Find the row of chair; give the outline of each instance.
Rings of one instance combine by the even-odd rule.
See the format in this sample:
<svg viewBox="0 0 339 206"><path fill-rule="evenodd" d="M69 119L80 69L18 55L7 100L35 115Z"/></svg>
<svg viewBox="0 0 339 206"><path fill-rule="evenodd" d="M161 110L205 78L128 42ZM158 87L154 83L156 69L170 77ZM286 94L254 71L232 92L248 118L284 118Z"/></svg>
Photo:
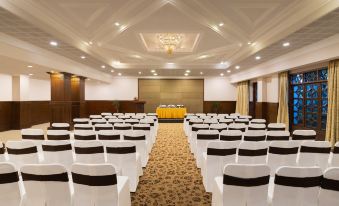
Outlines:
<svg viewBox="0 0 339 206"><path fill-rule="evenodd" d="M317 167L289 167L287 166L281 167L276 171L274 176L271 175L270 168L266 165L227 164L223 171L223 175L215 178L212 195L212 206L230 205L235 206L243 206L247 205L256 206L307 206L335 206L339 205L339 191L338 187L339 183L339 167L330 168L323 172Z"/></svg>
<svg viewBox="0 0 339 206"><path fill-rule="evenodd" d="M25 165L20 169L20 173L11 163L0 163L0 197L1 205L12 206L91 206L95 205L108 206L127 206L131 205L131 201L128 181L128 177L117 175L116 171L113 165L109 164L73 164L70 173L62 165L56 164L49 164L41 165L35 164Z"/></svg>

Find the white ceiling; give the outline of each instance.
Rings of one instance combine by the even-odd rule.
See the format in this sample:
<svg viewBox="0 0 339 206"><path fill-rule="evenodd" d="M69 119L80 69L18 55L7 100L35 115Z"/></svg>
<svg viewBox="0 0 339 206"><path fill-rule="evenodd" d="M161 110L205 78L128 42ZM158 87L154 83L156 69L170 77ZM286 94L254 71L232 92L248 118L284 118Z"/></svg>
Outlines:
<svg viewBox="0 0 339 206"><path fill-rule="evenodd" d="M92 68L98 72L110 73L114 76L121 72L125 76L151 76L150 69L156 69L159 76L182 76L187 69L191 70L190 76L202 76L228 75L226 69L236 72L235 65L240 65L242 71L255 65L328 37L339 32L339 17L337 9L339 4L338 0L166 0L30 0L0 0L0 31L13 37L58 54ZM147 49L139 34L176 33L195 34L199 36L198 40L189 52L180 52L170 55L160 52L153 52ZM55 39L59 43L59 47L51 47L48 42ZM280 45L286 41L290 41L291 47L284 48ZM253 60L257 54L263 58L259 61ZM67 71L67 68L60 68L60 71ZM80 59L82 55L86 55L86 59ZM101 69L102 64L107 67ZM254 43L249 46L248 42ZM223 22L223 26L218 25ZM117 21L120 25L116 26Z"/></svg>

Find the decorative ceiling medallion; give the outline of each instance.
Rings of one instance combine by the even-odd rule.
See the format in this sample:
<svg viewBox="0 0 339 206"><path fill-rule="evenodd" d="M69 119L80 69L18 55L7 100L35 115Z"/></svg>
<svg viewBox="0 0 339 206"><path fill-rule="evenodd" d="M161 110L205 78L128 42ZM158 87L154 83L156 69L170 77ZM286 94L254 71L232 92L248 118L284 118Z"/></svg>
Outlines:
<svg viewBox="0 0 339 206"><path fill-rule="evenodd" d="M200 35L199 33L140 33L139 35L145 47L148 52L159 52L163 53L166 52L167 54L178 53L182 53L187 52L185 53L193 52L198 42Z"/></svg>

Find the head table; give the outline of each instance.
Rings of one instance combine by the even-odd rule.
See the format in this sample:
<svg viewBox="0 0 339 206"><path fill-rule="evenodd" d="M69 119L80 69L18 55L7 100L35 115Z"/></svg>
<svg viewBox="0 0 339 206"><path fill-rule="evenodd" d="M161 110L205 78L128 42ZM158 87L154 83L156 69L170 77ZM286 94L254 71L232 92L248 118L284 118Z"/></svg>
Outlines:
<svg viewBox="0 0 339 206"><path fill-rule="evenodd" d="M163 108L164 107L157 107L156 112L158 114L158 118L171 119L180 119L184 118L185 114L187 113L187 109L185 107L181 108L171 108L167 107Z"/></svg>

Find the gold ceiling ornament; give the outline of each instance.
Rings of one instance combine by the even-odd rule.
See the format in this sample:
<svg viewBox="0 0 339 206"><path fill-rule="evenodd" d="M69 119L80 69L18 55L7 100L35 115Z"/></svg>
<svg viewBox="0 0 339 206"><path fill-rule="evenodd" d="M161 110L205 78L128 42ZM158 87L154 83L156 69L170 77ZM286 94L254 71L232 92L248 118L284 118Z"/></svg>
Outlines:
<svg viewBox="0 0 339 206"><path fill-rule="evenodd" d="M157 37L160 43L160 47L166 50L166 51L170 56L176 48L178 48L182 41L183 37L183 35L175 33L163 33L161 34L157 34Z"/></svg>

